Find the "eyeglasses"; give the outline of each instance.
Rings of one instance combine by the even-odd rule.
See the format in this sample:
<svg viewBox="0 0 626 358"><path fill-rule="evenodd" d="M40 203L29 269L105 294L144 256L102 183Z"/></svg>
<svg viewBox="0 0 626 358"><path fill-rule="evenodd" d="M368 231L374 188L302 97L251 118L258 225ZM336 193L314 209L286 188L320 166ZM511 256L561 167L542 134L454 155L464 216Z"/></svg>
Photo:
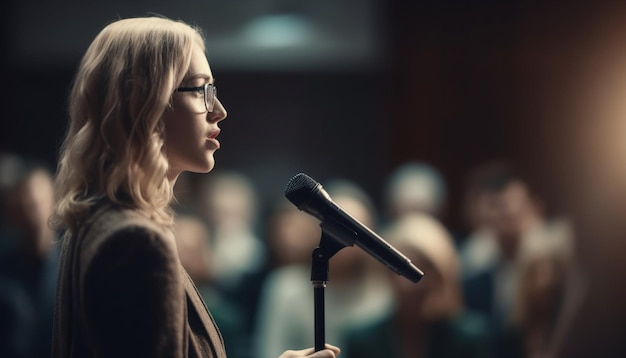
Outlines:
<svg viewBox="0 0 626 358"><path fill-rule="evenodd" d="M206 111L211 112L214 110L214 105L215 105L217 89L215 85L210 83L207 83L202 86L196 87L180 87L176 88L174 92L191 92L199 97L202 93L204 99L205 109Z"/></svg>

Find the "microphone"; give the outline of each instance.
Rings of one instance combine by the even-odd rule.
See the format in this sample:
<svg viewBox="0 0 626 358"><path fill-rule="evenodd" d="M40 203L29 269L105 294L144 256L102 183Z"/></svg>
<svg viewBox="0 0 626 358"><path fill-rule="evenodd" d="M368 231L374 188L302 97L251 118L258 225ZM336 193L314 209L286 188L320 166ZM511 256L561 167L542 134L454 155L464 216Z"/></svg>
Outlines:
<svg viewBox="0 0 626 358"><path fill-rule="evenodd" d="M396 273L403 276L416 283L423 277L423 272L411 263L409 259L374 232L349 214L335 203L327 192L323 189L322 185L303 173L298 173L288 183L285 190L285 197L299 209L323 221L331 221L338 223L352 231L350 234L356 234L354 243ZM338 231L333 233L337 235Z"/></svg>

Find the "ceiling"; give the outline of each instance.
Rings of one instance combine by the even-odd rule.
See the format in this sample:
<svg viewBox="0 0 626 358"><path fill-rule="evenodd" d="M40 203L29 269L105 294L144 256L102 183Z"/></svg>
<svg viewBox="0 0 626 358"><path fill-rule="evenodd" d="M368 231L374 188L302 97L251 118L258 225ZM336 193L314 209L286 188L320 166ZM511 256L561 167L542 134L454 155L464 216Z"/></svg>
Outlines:
<svg viewBox="0 0 626 358"><path fill-rule="evenodd" d="M91 40L105 24L115 19L155 13L197 24L205 30L209 59L214 67L218 66L223 70L255 70L282 71L376 67L382 60L382 33L380 1L372 0L330 0L300 1L250 0L222 1L213 0L157 1L140 0L136 1L113 0L109 1L88 1L70 0L62 1L20 0L9 4L7 51L10 64L21 66L53 66L76 62Z"/></svg>

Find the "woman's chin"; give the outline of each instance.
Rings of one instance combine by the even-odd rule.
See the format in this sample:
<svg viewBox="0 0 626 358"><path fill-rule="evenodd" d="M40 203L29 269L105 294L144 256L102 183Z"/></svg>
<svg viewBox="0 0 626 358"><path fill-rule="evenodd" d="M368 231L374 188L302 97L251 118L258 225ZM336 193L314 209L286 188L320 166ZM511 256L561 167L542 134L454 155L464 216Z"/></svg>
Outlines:
<svg viewBox="0 0 626 358"><path fill-rule="evenodd" d="M207 160L200 169L199 173L207 173L213 170L213 169L215 165L215 161L212 155L209 159L208 157Z"/></svg>
<svg viewBox="0 0 626 358"><path fill-rule="evenodd" d="M186 172L198 174L205 174L210 172L213 168L213 164L209 165L207 164L203 164L201 165L197 164L192 166L188 166L181 171L179 172Z"/></svg>

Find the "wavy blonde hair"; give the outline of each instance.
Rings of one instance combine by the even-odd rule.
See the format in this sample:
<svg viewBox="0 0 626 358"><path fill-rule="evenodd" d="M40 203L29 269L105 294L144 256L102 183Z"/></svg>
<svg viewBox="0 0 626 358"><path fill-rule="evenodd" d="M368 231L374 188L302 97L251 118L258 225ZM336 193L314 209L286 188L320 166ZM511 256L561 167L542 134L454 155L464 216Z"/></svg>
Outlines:
<svg viewBox="0 0 626 358"><path fill-rule="evenodd" d="M82 58L69 95L69 125L61 150L56 178L57 206L54 223L68 230L69 234L75 233L80 223L98 200L105 199L117 204L137 210L157 223L169 227L173 224L173 216L169 205L173 198L173 190L167 178L168 164L164 149L165 130L162 115L170 102L173 91L184 79L190 64L193 45L199 45L205 52L204 39L201 30L183 22L160 17L144 17L117 20L104 28L96 37Z"/></svg>

